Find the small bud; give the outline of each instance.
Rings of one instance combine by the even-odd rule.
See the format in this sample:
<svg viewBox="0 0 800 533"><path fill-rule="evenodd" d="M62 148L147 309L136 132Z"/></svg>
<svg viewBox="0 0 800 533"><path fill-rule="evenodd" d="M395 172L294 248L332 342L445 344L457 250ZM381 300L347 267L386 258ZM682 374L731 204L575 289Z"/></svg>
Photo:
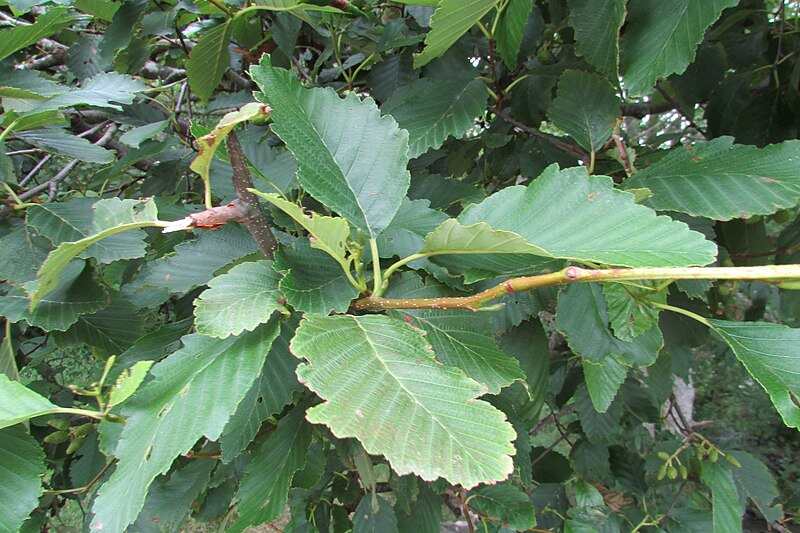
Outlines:
<svg viewBox="0 0 800 533"><path fill-rule="evenodd" d="M667 461L670 459L670 455L667 453L662 451L657 453L657 457L663 460L663 461Z"/></svg>
<svg viewBox="0 0 800 533"><path fill-rule="evenodd" d="M43 439L45 443L52 444L59 444L64 442L69 439L69 432L65 431L56 431L48 435Z"/></svg>
<svg viewBox="0 0 800 533"><path fill-rule="evenodd" d="M738 468L742 467L741 463L733 456L729 454L725 454L725 458L729 463Z"/></svg>
<svg viewBox="0 0 800 533"><path fill-rule="evenodd" d="M82 445L86 437L82 437L75 439L71 442L67 448L66 453L68 455L75 453Z"/></svg>
<svg viewBox="0 0 800 533"><path fill-rule="evenodd" d="M669 480L673 480L677 479L678 475L678 469L671 465L669 465L667 469Z"/></svg>
<svg viewBox="0 0 800 533"><path fill-rule="evenodd" d="M58 430L66 430L69 428L69 424L68 420L60 418L53 418L48 420L47 424L52 427Z"/></svg>
<svg viewBox="0 0 800 533"><path fill-rule="evenodd" d="M668 464L667 463L663 463L660 467L657 474L657 480L662 480L666 477Z"/></svg>
<svg viewBox="0 0 800 533"><path fill-rule="evenodd" d="M688 478L688 470L685 466L681 464L679 468L680 472L681 478L685 480Z"/></svg>

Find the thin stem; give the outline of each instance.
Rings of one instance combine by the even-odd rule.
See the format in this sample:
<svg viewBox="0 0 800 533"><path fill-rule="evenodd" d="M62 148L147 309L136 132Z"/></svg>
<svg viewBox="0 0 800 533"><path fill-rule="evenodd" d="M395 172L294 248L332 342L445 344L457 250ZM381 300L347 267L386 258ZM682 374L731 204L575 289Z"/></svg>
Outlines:
<svg viewBox="0 0 800 533"><path fill-rule="evenodd" d="M757 280L769 282L779 282L789 280L800 280L800 264L792 265L775 265L756 267L700 267L605 269L587 269L571 266L557 272L533 276L514 278L505 281L496 286L471 296L455 297L404 299L395 299L381 298L379 294L357 300L353 305L358 310L415 309L466 309L475 311L484 307L486 303L509 294L545 287L580 282L595 282L629 280L665 280L698 279ZM704 318L692 313L691 317L704 322Z"/></svg>
<svg viewBox="0 0 800 533"><path fill-rule="evenodd" d="M218 0L209 0L210 3L222 11L229 17L233 17L234 13L223 3Z"/></svg>
<svg viewBox="0 0 800 533"><path fill-rule="evenodd" d="M106 416L105 413L100 412L81 409L73 408L66 408L62 407L49 412L55 414L69 414L88 417L99 420L103 420Z"/></svg>
<svg viewBox="0 0 800 533"><path fill-rule="evenodd" d="M378 296L382 293L383 285L377 243L376 239L370 239L370 248L372 257L373 271L373 294Z"/></svg>
<svg viewBox="0 0 800 533"><path fill-rule="evenodd" d="M383 283L382 292L387 288L390 277L401 267L411 262L422 259L428 257L433 254L420 253L416 253L418 254L413 254L397 261L386 269L383 275Z"/></svg>
<svg viewBox="0 0 800 533"><path fill-rule="evenodd" d="M685 309L669 305L651 301L649 304L655 307L665 310L673 312L684 315L697 321L709 327L711 326L706 318Z"/></svg>

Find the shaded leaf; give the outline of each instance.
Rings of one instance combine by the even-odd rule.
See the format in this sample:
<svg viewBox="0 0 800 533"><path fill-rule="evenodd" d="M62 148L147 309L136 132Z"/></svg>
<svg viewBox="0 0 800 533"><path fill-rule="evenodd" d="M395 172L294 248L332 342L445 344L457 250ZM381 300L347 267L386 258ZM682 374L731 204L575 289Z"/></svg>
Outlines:
<svg viewBox="0 0 800 533"><path fill-rule="evenodd" d="M498 4L498 0L441 0L438 4L430 22L430 30L426 36L424 50L414 55L414 68L419 68L445 53L452 45L487 13Z"/></svg>
<svg viewBox="0 0 800 533"><path fill-rule="evenodd" d="M702 463L701 476L702 482L712 490L713 533L734 533L742 531L742 518L744 514L744 507L740 500L731 471L721 462L714 463L706 461Z"/></svg>
<svg viewBox="0 0 800 533"><path fill-rule="evenodd" d="M800 330L781 325L763 322L739 322L716 320L708 320L709 324L729 345L736 356L753 378L759 382L767 393L787 426L800 429Z"/></svg>
<svg viewBox="0 0 800 533"><path fill-rule="evenodd" d="M238 492L238 519L229 530L236 532L244 531L248 526L258 525L274 520L282 514L287 503L289 490L294 474L304 466L312 435L312 428L304 419L304 405L296 407L286 416L279 421L277 429L259 444L245 470Z"/></svg>
<svg viewBox="0 0 800 533"><path fill-rule="evenodd" d="M623 78L626 89L633 94L643 94L653 87L659 79L675 74L683 73L690 63L694 61L696 50L703 38L706 30L718 19L724 9L738 5L739 0L705 0L701 2L690 0L674 0L670 2L664 2L660 0L640 0L630 4L625 34L622 43Z"/></svg>
<svg viewBox="0 0 800 533"><path fill-rule="evenodd" d="M574 29L578 53L583 56L586 60L609 79L616 83L618 76L620 56L620 32L626 16L626 0L569 0L570 15L570 22Z"/></svg>
<svg viewBox="0 0 800 533"><path fill-rule="evenodd" d="M747 218L753 215L774 213L781 209L790 208L800 203L800 180L796 171L800 155L800 141L789 141L764 147L736 145L732 137L722 137L711 141L675 149L654 164L636 174L625 186L630 188L647 187L654 195L644 202L656 210L676 211L717 220L729 220L733 218Z"/></svg>
<svg viewBox="0 0 800 533"><path fill-rule="evenodd" d="M598 152L611 137L620 113L620 102L612 85L599 76L582 71L568 70L559 78L558 95L551 104L548 114L553 123L568 134L583 148L592 152Z"/></svg>
<svg viewBox="0 0 800 533"><path fill-rule="evenodd" d="M462 80L434 80L423 78L397 89L381 108L382 112L392 115L400 127L409 131L409 158L416 158L429 150L441 147L445 140L451 137L459 139L475 124L475 120L485 112L488 95L483 81L466 79Z"/></svg>
<svg viewBox="0 0 800 533"><path fill-rule="evenodd" d="M384 498L375 494L366 493L361 499L353 515L353 533L398 533L397 519L394 509L388 501Z"/></svg>
<svg viewBox="0 0 800 533"><path fill-rule="evenodd" d="M284 310L278 288L278 284L281 278L280 274L274 269L271 261L257 261L237 265L226 273L211 280L208 284L209 288L200 294L194 302L197 332L208 336L223 338L255 329L258 325L267 322L276 310Z"/></svg>
<svg viewBox="0 0 800 533"><path fill-rule="evenodd" d="M586 387L590 396L593 405L598 412L605 413L611 405L627 375L627 368L619 362L614 354L609 354L599 362L583 359L582 363Z"/></svg>
<svg viewBox="0 0 800 533"><path fill-rule="evenodd" d="M18 426L0 430L0 530L6 532L21 531L23 523L31 512L37 507L42 490L42 478L46 472L44 453L34 438L27 433L24 427ZM0 375L0 383L5 378Z"/></svg>
<svg viewBox="0 0 800 533"><path fill-rule="evenodd" d="M595 363L602 363L609 355L614 355L627 365L646 366L654 363L663 344L663 338L659 327L653 327L632 341L623 341L613 336L609 328L608 314L601 288L595 284L573 284L562 290L559 296L556 318L556 326L564 335L571 349L583 358Z"/></svg>
<svg viewBox="0 0 800 533"><path fill-rule="evenodd" d="M80 316L96 312L109 304L108 293L94 281L91 269L86 268L85 263L79 260L68 265L64 270L63 278L55 289L43 298L35 308L31 310L31 298L21 289L12 289L4 296L0 296L0 314L12 322L23 320L31 325L47 331L65 331L78 321Z"/></svg>
<svg viewBox="0 0 800 533"><path fill-rule="evenodd" d="M518 487L509 482L492 485L488 485L471 492L469 498L470 508L483 515L515 530L527 530L536 526L536 520L534 507L528 495Z"/></svg>
<svg viewBox="0 0 800 533"><path fill-rule="evenodd" d="M304 388L296 379L295 371L298 361L289 351L289 343L296 329L296 322L292 325L282 322L280 334L273 343L259 375L227 424L220 438L220 444L224 462L229 462L237 457L250 443L255 437L264 421L268 418L279 414L286 405L290 403L294 395Z"/></svg>
<svg viewBox="0 0 800 533"><path fill-rule="evenodd" d="M63 242L54 250L50 252L38 272L38 283L36 289L31 296L31 307L34 308L42 299L58 285L62 270L68 265L70 261L101 240L129 230L162 225L157 219L157 212L155 204L152 200L139 201L135 200L121 200L114 198L98 201L93 207L95 211L93 226L95 233L75 241Z"/></svg>
<svg viewBox="0 0 800 533"><path fill-rule="evenodd" d="M202 35L191 52L187 65L187 75L190 88L201 100L206 101L210 98L230 64L230 59L228 48L233 26L230 19L209 30Z"/></svg>
<svg viewBox="0 0 800 533"><path fill-rule="evenodd" d="M4 59L17 51L33 44L43 38L48 37L70 25L74 19L74 15L65 7L51 7L37 18L33 24L27 25L20 25L13 28L0 31L0 60Z"/></svg>
<svg viewBox="0 0 800 533"><path fill-rule="evenodd" d="M325 315L331 312L345 312L354 298L358 297L358 290L349 282L340 265L323 252L312 248L307 240L298 240L290 247L283 247L276 256L275 266L278 270L286 271L279 285L288 305L299 311Z"/></svg>
<svg viewBox="0 0 800 533"><path fill-rule="evenodd" d="M184 347L151 368L152 379L124 404L120 413L126 420L114 453L119 460L111 477L101 486L94 503L92 528L121 532L135 520L143 506L148 489L158 475L167 472L176 457L187 452L202 435L214 441L220 436L226 423L254 381L278 332L278 322L273 321L241 336L220 340L194 334L182 338ZM197 411L197 405L205 406L202 411Z"/></svg>
<svg viewBox="0 0 800 533"><path fill-rule="evenodd" d="M511 70L515 69L517 65L517 59L523 39L526 26L533 7L533 3L527 0L509 0L502 13L495 34L497 50L505 65Z"/></svg>
<svg viewBox="0 0 800 533"><path fill-rule="evenodd" d="M51 128L17 132L17 137L34 146L74 158L83 161L93 163L109 163L115 160L114 152L94 144L84 138L78 137L60 129Z"/></svg>

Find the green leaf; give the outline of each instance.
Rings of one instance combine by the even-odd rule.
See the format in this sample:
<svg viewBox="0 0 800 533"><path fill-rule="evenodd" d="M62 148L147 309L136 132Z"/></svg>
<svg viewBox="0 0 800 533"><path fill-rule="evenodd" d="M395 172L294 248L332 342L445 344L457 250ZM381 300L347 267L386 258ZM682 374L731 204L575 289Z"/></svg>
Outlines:
<svg viewBox="0 0 800 533"><path fill-rule="evenodd" d="M611 137L620 113L620 102L612 85L604 79L596 75L576 70L566 70L559 80L558 95L551 104L548 114L553 123L568 134L582 147L588 151L595 152L599 151Z"/></svg>
<svg viewBox="0 0 800 533"><path fill-rule="evenodd" d="M526 26L533 7L533 3L527 0L509 0L504 9L500 17L495 34L496 45L498 53L509 70L514 70L517 65L517 60L523 39Z"/></svg>
<svg viewBox="0 0 800 533"><path fill-rule="evenodd" d="M701 481L712 490L713 533L734 533L742 531L742 520L745 509L737 491L731 471L724 465L722 461L714 463L707 461L702 462Z"/></svg>
<svg viewBox="0 0 800 533"><path fill-rule="evenodd" d="M475 120L485 112L488 95L483 81L466 79L446 80L441 81L424 78L397 89L381 108L383 113L392 115L400 127L409 131L409 158L416 158L431 149L439 149L449 136L460 140L475 124Z"/></svg>
<svg viewBox="0 0 800 533"><path fill-rule="evenodd" d="M568 0L570 23L575 31L576 47L578 52L589 63L608 78L616 83L618 76L620 56L619 42L620 38L620 32L626 16L626 0Z"/></svg>
<svg viewBox="0 0 800 533"><path fill-rule="evenodd" d="M153 378L124 403L120 414L127 419L113 454L119 459L116 468L111 476L101 487L94 502L92 528L113 531L122 531L135 520L144 503L148 488L157 476L167 472L176 457L187 452L202 435L211 440L217 440L230 417L256 378L278 330L278 321L273 321L251 332L221 340L194 334L183 338L184 347L151 368Z"/></svg>
<svg viewBox="0 0 800 533"><path fill-rule="evenodd" d="M441 0L437 6L430 22L430 30L426 36L424 50L414 55L414 68L420 68L443 54L464 34L486 14L497 5L499 0Z"/></svg>
<svg viewBox="0 0 800 533"><path fill-rule="evenodd" d="M437 310L428 311L397 311L398 316L402 316L405 322L422 330L432 347L437 359L446 365L461 369L469 377L488 388L489 393L496 394L503 388L516 381L525 382L525 375L516 358L502 351L498 346L489 322L482 315L469 311ZM439 297L446 295L446 291L433 284L423 285L420 278L412 274L401 280L393 290L406 298Z"/></svg>
<svg viewBox="0 0 800 533"><path fill-rule="evenodd" d="M627 367L618 361L614 354L609 354L598 362L583 358L582 363L586 387L595 409L602 414L606 412L616 396L627 375Z"/></svg>
<svg viewBox="0 0 800 533"><path fill-rule="evenodd" d="M76 261L65 268L62 280L57 287L41 300L36 308L30 309L31 300L23 290L16 288L12 289L4 296L0 296L0 314L12 322L23 320L46 331L65 331L78 321L81 316L98 311L109 304L109 299L105 290L95 282L91 269L85 267L84 261Z"/></svg>
<svg viewBox="0 0 800 533"><path fill-rule="evenodd" d="M648 302L666 304L666 292L644 289L618 283L607 283L602 285L607 308L610 326L616 337L624 341L631 341L657 325L659 316L659 309ZM647 282L641 282L645 287Z"/></svg>
<svg viewBox="0 0 800 533"><path fill-rule="evenodd" d="M230 58L228 47L233 27L230 19L202 34L196 45L191 51L187 66L187 75L192 92L202 100L207 101L215 91L230 63Z"/></svg>
<svg viewBox="0 0 800 533"><path fill-rule="evenodd" d="M541 256L550 256L547 251L528 243L524 238L510 231L496 230L484 222L480 222L466 226L455 219L448 219L426 236L423 246L419 253L430 255L469 254L531 254Z"/></svg>
<svg viewBox="0 0 800 533"><path fill-rule="evenodd" d="M350 229L346 220L338 217L330 217L311 212L307 215L302 207L292 202L285 200L281 195L272 193L265 193L255 190L250 191L279 208L312 235L310 241L312 247L326 252L344 268L350 268L346 259L347 251L346 245L350 234Z"/></svg>
<svg viewBox="0 0 800 533"><path fill-rule="evenodd" d="M107 108L122 111L121 104L132 104L136 94L145 90L147 86L140 80L128 75L113 73L100 73L85 82L81 88L59 94L36 106L38 110L53 110L68 107L82 105Z"/></svg>
<svg viewBox="0 0 800 533"><path fill-rule="evenodd" d="M596 444L608 444L617 441L622 435L623 429L620 423L624 408L621 399L614 400L607 411L602 413L597 411L585 386L579 386L574 397L574 401L582 430L590 442Z"/></svg>
<svg viewBox="0 0 800 533"><path fill-rule="evenodd" d="M16 133L17 137L34 146L74 158L84 162L97 163L109 163L115 160L114 152L93 144L89 140L70 134L63 130L54 128L25 131Z"/></svg>
<svg viewBox="0 0 800 533"><path fill-rule="evenodd" d="M516 381L524 381L525 375L515 358L503 352L497 345L490 327L485 318L470 311L435 310L404 313L411 318L411 323L427 333L427 339L433 348L437 358L447 365L462 369L467 376L486 386L491 394L498 394L500 389Z"/></svg>
<svg viewBox="0 0 800 533"><path fill-rule="evenodd" d="M648 187L654 195L644 202L654 209L680 212L720 220L771 214L783 209L793 207L800 203L800 179L796 171L797 163L800 158L800 141L788 141L763 147L736 145L732 137L723 137L709 141L673 150L654 164L639 172L625 184L626 188Z"/></svg>
<svg viewBox="0 0 800 533"><path fill-rule="evenodd" d="M418 79L418 73L413 70L411 53L401 52L390 55L374 65L371 69L367 78L367 83L371 93L377 100L382 101L386 100L399 88Z"/></svg>
<svg viewBox="0 0 800 533"><path fill-rule="evenodd" d="M398 210L409 186L410 176L406 168L408 161L408 132L399 128L392 117L383 116L371 98L360 99L353 91L341 99L332 88L304 89L290 71L272 67L268 56L264 56L260 65L251 67L251 75L263 92L255 95L272 107L272 130L283 140L298 161L298 180L307 192L329 208L343 216L354 226L374 238L387 227Z"/></svg>
<svg viewBox="0 0 800 533"><path fill-rule="evenodd" d="M22 531L22 525L28 516L37 506L42 492L42 478L46 472L44 453L34 438L28 434L22 425L0 430L0 531L9 532ZM0 377L1 384L4 377Z"/></svg>
<svg viewBox="0 0 800 533"><path fill-rule="evenodd" d="M382 233L377 240L379 253L382 258L388 258L396 256L403 258L419 251L423 246L425 237L444 221L448 219L446 214L430 208L429 200L412 200L404 199L399 211L391 223Z"/></svg>
<svg viewBox="0 0 800 533"><path fill-rule="evenodd" d="M353 515L353 533L398 533L398 529L397 518L394 509L390 503L384 498L375 494L368 493L362 497Z"/></svg>
<svg viewBox="0 0 800 533"><path fill-rule="evenodd" d="M279 421L277 429L261 442L255 450L245 470L238 492L238 519L229 530L242 533L248 526L254 526L274 520L282 514L287 503L289 490L294 474L304 466L312 435L312 428L304 419L304 406L297 406L286 416Z"/></svg>
<svg viewBox="0 0 800 533"><path fill-rule="evenodd" d="M12 380L19 380L19 372L16 361L16 351L13 344L11 329L11 322L6 320L3 332L3 338L0 344L0 373L5 375Z"/></svg>
<svg viewBox="0 0 800 533"><path fill-rule="evenodd" d="M535 511L530 497L518 487L509 482L485 486L470 493L469 500L470 508L481 514L489 517L514 530L524 531L536 526Z"/></svg>
<svg viewBox="0 0 800 533"><path fill-rule="evenodd" d="M128 211L140 208L143 204L134 200L119 200L113 199L99 200L95 198L77 198L64 202L43 204L30 207L27 212L28 226L35 229L37 233L47 238L56 246L66 242L75 242L90 237L106 227L108 219L125 215ZM108 237L93 244L79 256L83 258L96 258L100 263L108 264L118 260L142 257L146 251L146 234L139 230L132 230L124 233Z"/></svg>
<svg viewBox="0 0 800 533"><path fill-rule="evenodd" d="M227 224L216 231L202 231L196 238L182 242L175 247L173 253L149 262L143 266L137 278L123 286L123 291L129 299L141 307L155 306L164 301L172 294L182 294L207 283L213 277L215 272L234 261L251 254L258 253L258 249L253 239L245 228L237 224Z"/></svg>
<svg viewBox="0 0 800 533"><path fill-rule="evenodd" d="M772 523L780 520L784 515L780 504L772 505L780 498L781 494L777 486L775 478L767 466L752 454L740 450L727 453L735 458L741 466L732 469L733 476L740 494L745 495L754 503L767 522Z"/></svg>
<svg viewBox="0 0 800 533"><path fill-rule="evenodd" d="M86 344L99 348L109 354L121 353L131 346L142 334L144 330L144 320L133 304L123 297L116 296L109 305L91 314L85 314L80 316L74 325L63 333L55 333L54 336L60 344Z"/></svg>
<svg viewBox="0 0 800 533"><path fill-rule="evenodd" d="M108 405L109 408L120 404L130 397L139 387L144 380L154 361L138 361L131 367L123 371L118 377L110 394Z"/></svg>
<svg viewBox="0 0 800 533"><path fill-rule="evenodd" d="M601 288L595 284L573 284L563 289L559 296L556 318L556 327L565 337L571 349L583 358L595 363L603 363L604 359L613 354L629 365L646 366L654 363L663 344L663 338L659 328L653 327L631 341L624 341L614 337L609 328L608 312Z"/></svg>
<svg viewBox="0 0 800 533"><path fill-rule="evenodd" d="M162 225L157 219L157 211L155 203L151 200L140 201L134 200L121 200L114 198L99 201L94 205L95 215L93 223L94 234L72 242L63 242L54 250L50 252L38 272L38 283L36 289L31 296L31 309L35 308L44 297L58 286L62 270L76 257L93 245L103 239L129 230Z"/></svg>
<svg viewBox="0 0 800 533"><path fill-rule="evenodd" d="M345 312L353 299L357 297L359 291L349 282L340 265L323 252L312 248L308 241L300 239L290 247L282 247L275 257L275 269L286 271L279 285L281 291L286 299L286 303L295 309L302 312L327 315L331 312Z"/></svg>
<svg viewBox="0 0 800 533"><path fill-rule="evenodd" d="M701 234L689 229L687 225L664 216L658 216L650 209L635 203L633 195L615 189L611 178L603 176L588 176L585 167L560 170L554 164L529 186L512 186L499 191L480 203L469 207L458 218L464 226L484 222L495 229L514 232L552 257L632 267L643 266L681 266L704 265L714 261L717 247Z"/></svg>
<svg viewBox="0 0 800 533"><path fill-rule="evenodd" d="M192 510L192 504L208 487L212 471L217 463L209 460L196 460L172 471L168 477L164 476L160 477L154 482L149 491L143 508L136 521L129 530L139 533L156 533L167 532L174 533L180 531L185 524L186 517Z"/></svg>
<svg viewBox="0 0 800 533"><path fill-rule="evenodd" d="M282 322L280 334L273 343L259 375L227 424L220 438L220 444L224 462L229 462L237 457L255 437L264 421L270 417L280 414L284 407L291 402L293 396L304 388L296 379L295 371L298 361L289 351L289 343L296 330L296 322L292 325Z"/></svg>
<svg viewBox="0 0 800 533"><path fill-rule="evenodd" d="M25 226L20 226L4 236L0 240L0 250L14 250L14 253L0 254L0 278L16 284L21 284L35 279L37 270L44 260L47 254L47 249L41 239L33 238ZM31 207L28 212L35 208Z"/></svg>
<svg viewBox="0 0 800 533"><path fill-rule="evenodd" d="M725 340L753 378L757 380L766 391L787 426L800 429L800 330L781 325L763 322L738 322L715 320L709 320L710 327Z"/></svg>
<svg viewBox="0 0 800 533"><path fill-rule="evenodd" d="M120 136L119 141L124 144L138 149L140 147L141 143L152 138L167 128L170 124L168 120L164 120L143 125L132 129Z"/></svg>
<svg viewBox="0 0 800 533"><path fill-rule="evenodd" d="M271 261L259 261L240 264L209 282L208 287L195 301L196 328L198 333L214 337L223 338L233 335L237 335L244 331L251 331L261 324L267 322L275 311L284 311L278 286L281 276L274 268Z"/></svg>
<svg viewBox="0 0 800 533"><path fill-rule="evenodd" d="M660 0L641 0L631 3L622 45L623 78L626 89L635 95L643 94L649 91L659 79L665 78L673 74L682 74L694 60L697 47L703 39L705 32L719 17L724 9L738 5L739 0L705 0L701 2L690 0L674 0L670 2L664 2Z"/></svg>
<svg viewBox="0 0 800 533"><path fill-rule="evenodd" d="M511 473L514 431L503 415L488 403L475 399L486 390L457 369L445 367L436 361L432 350L421 332L400 320L378 315L363 316L305 317L291 345L292 353L309 361L298 366L297 373L301 381L326 401L308 410L307 419L313 423L325 423L338 438L356 437L370 454L384 454L397 474L415 473L427 481L441 477L470 489L479 483L503 480Z"/></svg>
<svg viewBox="0 0 800 533"><path fill-rule="evenodd" d="M42 39L50 36L69 26L74 19L74 15L65 7L50 7L46 12L39 16L33 24L23 25L0 31L0 61L14 53L33 44Z"/></svg>
<svg viewBox="0 0 800 533"><path fill-rule="evenodd" d="M440 533L442 528L442 498L431 490L427 484L420 484L419 489L419 493L412 507L407 514L402 508L397 514L398 526L399 530L403 532L430 533ZM398 509L398 504L394 507Z"/></svg>
<svg viewBox="0 0 800 533"><path fill-rule="evenodd" d="M32 418L56 412L60 409L47 399L26 387L20 383L12 380L4 374L0 374L0 429L10 427ZM4 453L1 457L7 457ZM4 442L1 438L0 442Z"/></svg>
<svg viewBox="0 0 800 533"><path fill-rule="evenodd" d="M263 104L256 103L247 103L238 110L227 113L210 132L197 139L198 149L198 154L190 165L190 169L201 176L207 191L210 187L210 175L211 167L216 151L230 133L237 125L259 117L267 116L268 111Z"/></svg>

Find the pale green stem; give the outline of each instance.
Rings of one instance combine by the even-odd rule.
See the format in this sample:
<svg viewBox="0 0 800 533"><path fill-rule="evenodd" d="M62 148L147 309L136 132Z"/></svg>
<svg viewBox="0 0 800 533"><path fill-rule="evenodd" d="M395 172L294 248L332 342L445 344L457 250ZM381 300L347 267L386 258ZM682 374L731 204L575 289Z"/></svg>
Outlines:
<svg viewBox="0 0 800 533"><path fill-rule="evenodd" d="M103 420L106 416L105 413L100 412L81 409L73 408L68 408L60 407L49 412L49 414L69 414L88 417L99 420Z"/></svg>
<svg viewBox="0 0 800 533"><path fill-rule="evenodd" d="M610 282L622 280L665 280L698 279L758 280L768 282L778 282L790 280L800 280L800 264L792 265L775 265L755 267L692 267L589 269L571 266L557 272L533 276L514 278L505 281L496 286L471 296L431 298L405 298L393 299L381 298L379 294L356 301L354 305L356 309L365 310L405 309L413 308L456 309L478 310L488 302L516 292L526 291L543 287L582 282ZM433 254L418 254L419 257L410 256L391 266L396 270L400 263ZM704 322L704 318L697 315L686 315Z"/></svg>
<svg viewBox="0 0 800 533"><path fill-rule="evenodd" d="M711 327L711 325L706 318L702 316L685 309L657 302L650 301L648 304L654 307L684 315L697 321L705 325L706 326Z"/></svg>
<svg viewBox="0 0 800 533"><path fill-rule="evenodd" d="M526 74L516 79L512 82L506 87L504 92L507 94L518 84L526 79L531 75L527 74Z"/></svg>
<svg viewBox="0 0 800 533"><path fill-rule="evenodd" d="M373 271L373 294L380 296L382 287L383 287L378 248L376 239L370 239L370 248L372 257Z"/></svg>

